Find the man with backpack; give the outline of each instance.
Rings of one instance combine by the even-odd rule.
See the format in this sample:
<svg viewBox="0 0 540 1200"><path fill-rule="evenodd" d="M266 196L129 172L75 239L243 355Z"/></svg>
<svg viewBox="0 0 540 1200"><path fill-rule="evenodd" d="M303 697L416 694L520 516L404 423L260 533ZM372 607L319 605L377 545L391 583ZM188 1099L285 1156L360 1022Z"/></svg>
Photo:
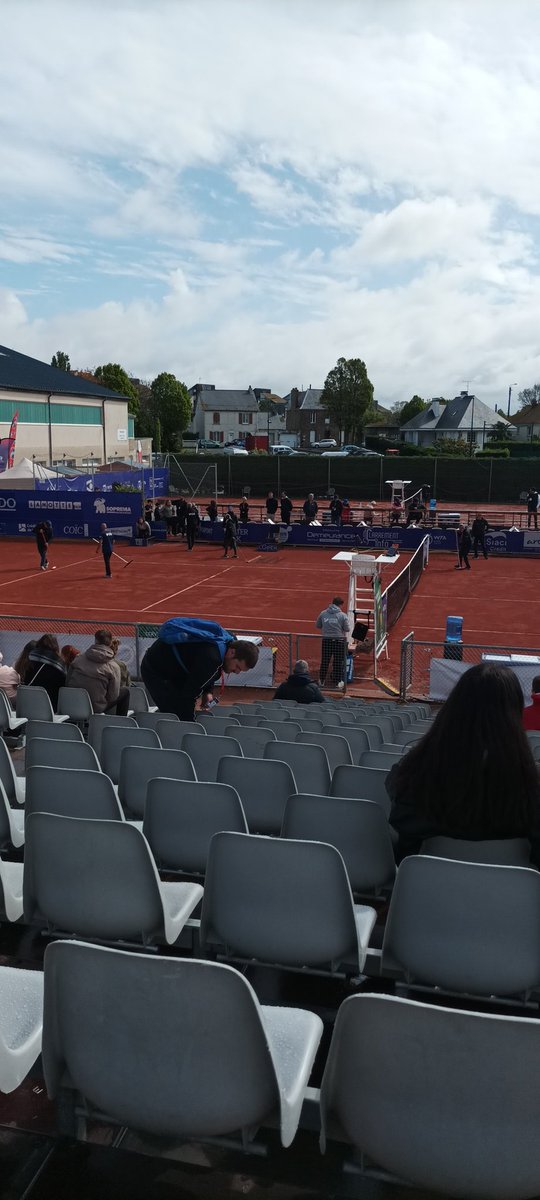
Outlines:
<svg viewBox="0 0 540 1200"><path fill-rule="evenodd" d="M158 637L146 652L141 662L141 675L150 695L161 711L175 713L180 719L194 721L197 697L203 695L205 707L212 697L212 688L222 672L236 674L252 669L258 661L258 648L251 642L239 640L216 623L197 619L176 617L171 619L161 626Z"/></svg>

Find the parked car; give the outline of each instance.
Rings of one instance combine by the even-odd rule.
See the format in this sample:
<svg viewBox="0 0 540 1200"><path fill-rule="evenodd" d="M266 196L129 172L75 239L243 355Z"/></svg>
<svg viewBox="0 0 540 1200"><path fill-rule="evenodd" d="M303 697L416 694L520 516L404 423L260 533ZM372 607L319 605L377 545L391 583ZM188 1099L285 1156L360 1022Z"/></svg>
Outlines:
<svg viewBox="0 0 540 1200"><path fill-rule="evenodd" d="M223 448L223 454L230 456L248 456L248 452L245 448L235 445L225 445Z"/></svg>
<svg viewBox="0 0 540 1200"><path fill-rule="evenodd" d="M220 450L224 447L219 442L208 439L200 438L197 443L197 449L205 451L210 450L214 451L216 450Z"/></svg>
<svg viewBox="0 0 540 1200"><path fill-rule="evenodd" d="M290 446L286 444L275 444L270 447L270 453L274 455L289 456L293 455L297 455L299 452Z"/></svg>
<svg viewBox="0 0 540 1200"><path fill-rule="evenodd" d="M232 439L224 444L224 449L226 448L237 447L241 449L246 449L245 442L240 439Z"/></svg>
<svg viewBox="0 0 540 1200"><path fill-rule="evenodd" d="M328 450L337 449L337 444L336 440L332 438L322 439L320 441L311 443L309 448L313 450Z"/></svg>
<svg viewBox="0 0 540 1200"><path fill-rule="evenodd" d="M363 446L352 446L343 448L346 453L351 456L368 457L366 456L375 457L384 457L380 453L371 450Z"/></svg>

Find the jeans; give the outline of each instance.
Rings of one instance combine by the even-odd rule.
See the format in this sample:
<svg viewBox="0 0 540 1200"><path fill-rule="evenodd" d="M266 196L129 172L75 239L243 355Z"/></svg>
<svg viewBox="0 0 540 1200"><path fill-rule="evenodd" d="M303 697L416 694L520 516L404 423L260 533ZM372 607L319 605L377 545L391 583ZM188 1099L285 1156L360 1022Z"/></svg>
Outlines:
<svg viewBox="0 0 540 1200"><path fill-rule="evenodd" d="M107 577L111 577L111 571L110 564L111 554L103 554L104 563L105 567L105 573Z"/></svg>
<svg viewBox="0 0 540 1200"><path fill-rule="evenodd" d="M534 521L534 529L538 529L538 511L528 511L527 527L530 528L531 524L531 517Z"/></svg>
<svg viewBox="0 0 540 1200"><path fill-rule="evenodd" d="M332 684L335 686L346 679L346 656L347 644L344 638L323 638L322 643L321 653L320 678L321 684L324 684L331 664L332 662Z"/></svg>
<svg viewBox="0 0 540 1200"><path fill-rule="evenodd" d="M473 545L474 557L477 558L478 556L478 551L479 545L482 550L484 556L487 560L488 555L486 549L484 536L480 537L478 536L474 536L473 541Z"/></svg>

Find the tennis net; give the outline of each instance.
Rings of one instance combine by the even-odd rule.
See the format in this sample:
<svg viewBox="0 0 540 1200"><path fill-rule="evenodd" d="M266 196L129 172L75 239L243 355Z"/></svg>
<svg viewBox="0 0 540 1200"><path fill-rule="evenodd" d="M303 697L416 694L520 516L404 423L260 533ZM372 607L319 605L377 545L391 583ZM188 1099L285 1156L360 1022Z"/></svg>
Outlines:
<svg viewBox="0 0 540 1200"><path fill-rule="evenodd" d="M429 556L429 538L426 536L406 566L385 590L386 602L386 630L390 630L399 618L409 600L410 595L418 583Z"/></svg>

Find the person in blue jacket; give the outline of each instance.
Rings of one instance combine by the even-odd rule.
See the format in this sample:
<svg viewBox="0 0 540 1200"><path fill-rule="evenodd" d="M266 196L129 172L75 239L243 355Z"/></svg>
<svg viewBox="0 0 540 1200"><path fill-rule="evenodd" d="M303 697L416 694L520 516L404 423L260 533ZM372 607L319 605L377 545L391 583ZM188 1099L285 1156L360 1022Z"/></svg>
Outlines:
<svg viewBox="0 0 540 1200"><path fill-rule="evenodd" d="M110 562L113 551L114 540L113 535L104 522L100 528L100 536L96 553L102 552L105 568L105 577L111 578L111 571Z"/></svg>

